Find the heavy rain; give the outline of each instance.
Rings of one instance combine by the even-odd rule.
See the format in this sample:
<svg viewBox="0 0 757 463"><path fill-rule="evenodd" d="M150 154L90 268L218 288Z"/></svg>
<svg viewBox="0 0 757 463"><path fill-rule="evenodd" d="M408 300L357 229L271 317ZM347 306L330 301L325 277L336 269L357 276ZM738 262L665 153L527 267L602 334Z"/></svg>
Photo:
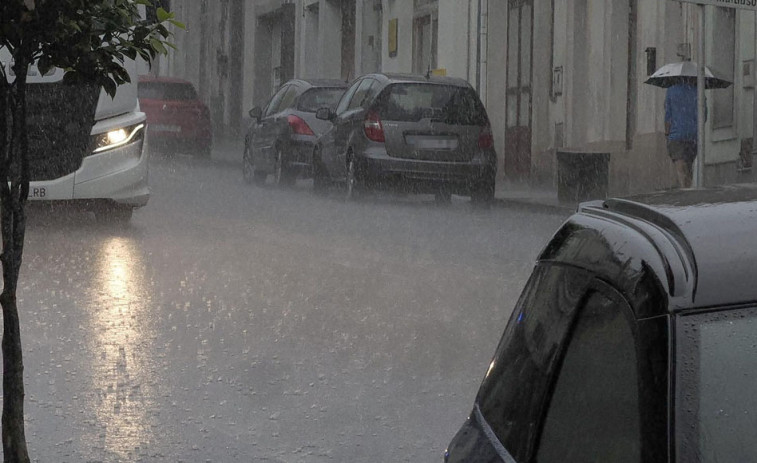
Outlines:
<svg viewBox="0 0 757 463"><path fill-rule="evenodd" d="M729 351L730 344L690 333L737 332L742 350L757 341L749 332L754 317L757 208L754 171L756 6L712 0L539 2L528 0L93 0L87 10L71 0L53 8L47 0L11 0L0 8L0 95L2 99L2 214L4 289L0 299L7 329L9 300L17 302L23 353L23 395L3 390L4 399L21 399L28 460L10 458L18 435L7 437L3 421L4 461L65 462L328 462L627 461L746 460L757 457L757 448L733 428L757 425L736 397L756 391L744 380L723 388L719 382L741 365L750 376L755 363ZM37 54L24 56L24 33L36 40ZM17 288L6 272L22 256ZM718 401L717 390L727 391L729 403ZM691 426L675 430L674 416Z"/></svg>

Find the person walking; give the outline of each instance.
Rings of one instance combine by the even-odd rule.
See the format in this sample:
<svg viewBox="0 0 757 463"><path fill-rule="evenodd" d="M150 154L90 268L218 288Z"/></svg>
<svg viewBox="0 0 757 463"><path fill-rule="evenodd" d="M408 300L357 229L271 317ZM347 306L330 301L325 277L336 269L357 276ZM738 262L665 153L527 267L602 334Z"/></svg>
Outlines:
<svg viewBox="0 0 757 463"><path fill-rule="evenodd" d="M667 88L665 100L665 131L668 153L675 166L679 185L680 188L692 188L693 164L697 154L697 85L689 79L683 78L677 83Z"/></svg>

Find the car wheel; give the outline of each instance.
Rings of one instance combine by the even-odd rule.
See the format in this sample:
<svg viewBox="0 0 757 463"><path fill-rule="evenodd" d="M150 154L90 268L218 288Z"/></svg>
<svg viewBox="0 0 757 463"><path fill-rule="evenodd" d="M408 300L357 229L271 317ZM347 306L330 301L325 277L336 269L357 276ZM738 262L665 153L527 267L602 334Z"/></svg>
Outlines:
<svg viewBox="0 0 757 463"><path fill-rule="evenodd" d="M483 177L473 188L471 192L471 200L474 204L483 205L490 205L494 199L495 191L495 176L494 172L490 172Z"/></svg>
<svg viewBox="0 0 757 463"><path fill-rule="evenodd" d="M320 193L324 192L327 188L329 183L327 173L324 166L320 163L320 157L318 148L315 148L313 154L312 160L313 180L313 187L315 192Z"/></svg>
<svg viewBox="0 0 757 463"><path fill-rule="evenodd" d="M256 169L252 156L248 148L246 147L243 155L242 166L243 174L245 181L249 184L253 183L258 184L262 184L265 180L267 175L266 173Z"/></svg>
<svg viewBox="0 0 757 463"><path fill-rule="evenodd" d="M356 161L354 156L349 156L347 164L346 193L346 200L356 200L364 190L364 185L362 180L360 177Z"/></svg>
<svg viewBox="0 0 757 463"><path fill-rule="evenodd" d="M293 184L296 179L288 165L283 150L278 146L276 153L274 175L276 186L289 186Z"/></svg>

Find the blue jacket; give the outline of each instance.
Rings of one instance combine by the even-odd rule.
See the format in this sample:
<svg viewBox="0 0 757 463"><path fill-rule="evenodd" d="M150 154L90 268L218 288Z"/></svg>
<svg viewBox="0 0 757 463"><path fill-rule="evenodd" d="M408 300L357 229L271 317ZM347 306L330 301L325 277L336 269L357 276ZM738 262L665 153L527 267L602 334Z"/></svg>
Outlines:
<svg viewBox="0 0 757 463"><path fill-rule="evenodd" d="M686 141L697 141L697 88L695 85L683 84L676 84L667 89L665 101L665 120L666 124L670 124L670 130L668 136L668 140Z"/></svg>

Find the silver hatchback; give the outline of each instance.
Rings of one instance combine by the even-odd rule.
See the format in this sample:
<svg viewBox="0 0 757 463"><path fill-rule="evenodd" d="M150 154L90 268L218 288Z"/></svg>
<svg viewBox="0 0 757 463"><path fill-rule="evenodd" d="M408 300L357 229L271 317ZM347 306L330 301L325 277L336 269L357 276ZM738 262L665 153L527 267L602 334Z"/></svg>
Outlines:
<svg viewBox="0 0 757 463"><path fill-rule="evenodd" d="M414 193L434 193L439 200L448 201L452 194L469 195L473 201L488 202L493 198L497 160L490 123L484 107L473 88L462 79L408 75L370 74L357 79L344 94L335 110L323 108L316 113L318 118L331 121L332 127L317 140L313 160L314 182L317 189L333 181L346 183L346 196L351 199L366 189L397 189Z"/></svg>

